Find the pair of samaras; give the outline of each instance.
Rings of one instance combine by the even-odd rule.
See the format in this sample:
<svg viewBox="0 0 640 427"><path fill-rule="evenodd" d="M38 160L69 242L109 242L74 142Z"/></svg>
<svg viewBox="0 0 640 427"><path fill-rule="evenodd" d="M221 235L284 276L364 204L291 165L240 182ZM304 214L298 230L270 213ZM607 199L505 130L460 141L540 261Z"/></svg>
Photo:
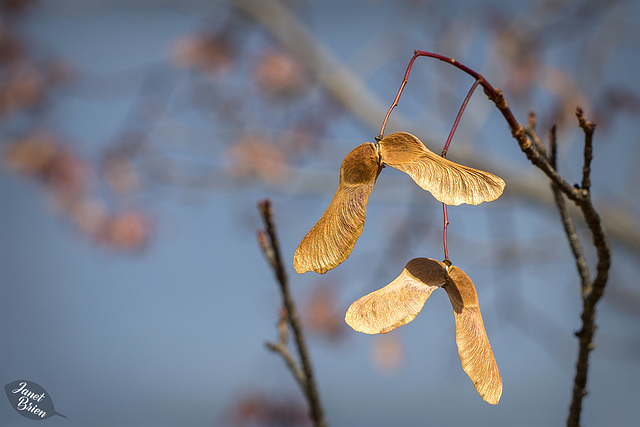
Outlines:
<svg viewBox="0 0 640 427"><path fill-rule="evenodd" d="M367 200L384 164L405 172L422 188L428 191L439 201L448 205L458 205L463 203L475 205L496 199L501 195L505 185L504 181L495 175L457 164L441 157L428 150L419 139L408 133L401 132L388 135L381 140L378 147L371 143L363 143L348 154L341 165L339 186L328 208L320 219L304 238L294 254L294 267L299 274L308 271L323 273L336 267L349 256L364 227Z"/></svg>
<svg viewBox="0 0 640 427"><path fill-rule="evenodd" d="M369 334L386 333L412 321L422 309L432 292L442 286L449 297L454 313L456 330L456 341L463 369L473 382L477 391L484 400L492 404L498 404L502 391L502 384L499 372L484 328L475 288L469 277L460 269L454 266L449 267L438 261L426 258L417 258L408 262L400 275L388 285L359 299L351 305L346 314L345 320L354 330Z"/></svg>

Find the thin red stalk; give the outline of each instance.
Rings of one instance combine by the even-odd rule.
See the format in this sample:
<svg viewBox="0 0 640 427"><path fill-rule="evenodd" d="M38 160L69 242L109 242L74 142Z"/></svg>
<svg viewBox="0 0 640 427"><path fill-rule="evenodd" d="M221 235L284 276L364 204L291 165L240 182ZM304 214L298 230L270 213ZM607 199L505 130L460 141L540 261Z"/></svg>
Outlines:
<svg viewBox="0 0 640 427"><path fill-rule="evenodd" d="M398 104L401 95L408 81L409 74L416 59L421 56L431 57L451 64L455 66L475 78L475 80L466 97L457 115L441 155L444 159L445 158L454 134L464 111L473 93L478 85L482 85L487 95L492 99L496 97L496 91L480 74L451 58L446 57L438 54L416 50L408 65L404 75L403 80L395 98L386 115L383 121L380 132L376 140L378 141L382 139L386 125L392 111ZM445 259L449 259L447 241L447 228L449 224L447 209L447 205L443 204L444 225L443 230L443 244Z"/></svg>
<svg viewBox="0 0 640 427"><path fill-rule="evenodd" d="M414 59L419 56L431 57L439 60L445 62L449 63L465 72L473 77L477 80L482 80L482 86L486 88L488 87L493 92L495 92L495 89L489 85L480 74L468 67L452 58L448 57L438 54L424 51L416 50L414 53Z"/></svg>
<svg viewBox="0 0 640 427"><path fill-rule="evenodd" d="M448 219L447 206L444 202L443 205L443 215L444 219L443 236L443 244L445 261L449 259L447 240L447 230L449 223Z"/></svg>
<svg viewBox="0 0 640 427"><path fill-rule="evenodd" d="M481 83L477 78L467 94L463 103L460 108L448 137L441 155L444 159L445 158L454 134L457 128L463 113L473 93L477 87Z"/></svg>
<svg viewBox="0 0 640 427"><path fill-rule="evenodd" d="M382 139L386 125L392 111L398 104L399 99L407 83L409 74L415 60L419 56L416 50L414 55L410 61L406 70L403 80L395 98L385 117L379 134L376 140Z"/></svg>
<svg viewBox="0 0 640 427"><path fill-rule="evenodd" d="M458 126L463 113L473 93L479 84L481 80L476 79L465 98L460 108L441 154L441 157L445 158L454 134ZM443 203L443 214L444 218L443 237L443 241L444 255L446 260L450 259L449 258L447 240L447 230L449 223L448 218L447 205Z"/></svg>
<svg viewBox="0 0 640 427"><path fill-rule="evenodd" d="M396 96L384 119L380 132L377 138L378 140L382 138L389 117L392 111L398 104L399 99L407 83L409 74L412 68L414 62L418 57L422 56L434 58L453 65L471 76L483 87L485 92L492 100L497 98L498 94L494 88L485 80L483 76L452 58L430 52L415 50L406 70L403 80Z"/></svg>
<svg viewBox="0 0 640 427"><path fill-rule="evenodd" d="M388 117L397 104L408 78L409 73L416 58L422 56L433 58L450 64L471 76L482 86L485 93L491 101L495 103L510 127L513 136L518 142L521 148L537 166L541 163L536 159L532 158L530 153L531 143L526 136L524 130L517 120L508 106L503 93L499 89L495 89L481 74L464 65L452 58L430 52L415 50L412 58L408 66L401 86L396 97L385 118L380 134L376 139L381 139L385 128ZM554 180L560 181L559 176L554 176L552 171L542 165L542 170ZM561 186L562 190L569 196L571 192L571 186L564 183Z"/></svg>

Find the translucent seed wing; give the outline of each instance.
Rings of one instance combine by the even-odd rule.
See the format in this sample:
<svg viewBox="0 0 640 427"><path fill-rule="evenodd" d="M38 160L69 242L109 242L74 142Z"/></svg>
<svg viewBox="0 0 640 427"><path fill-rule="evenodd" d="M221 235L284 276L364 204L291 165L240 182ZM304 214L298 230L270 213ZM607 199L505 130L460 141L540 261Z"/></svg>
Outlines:
<svg viewBox="0 0 640 427"><path fill-rule="evenodd" d="M492 404L497 404L502 394L502 383L498 368L484 327L478 303L477 292L470 278L461 270L454 266L449 269L449 275L451 279L444 288L449 298L454 312L456 329L456 341L463 369L473 382L477 391L484 400Z"/></svg>
<svg viewBox="0 0 640 427"><path fill-rule="evenodd" d="M447 282L447 275L445 265L435 260L426 258L416 258L408 262L400 275L386 286L359 299L350 306L344 319L354 330L369 334L387 333L398 327L411 322L421 310L432 291L443 285Z"/></svg>
<svg viewBox="0 0 640 427"><path fill-rule="evenodd" d="M419 139L413 135L403 132L391 134L383 138L379 144L383 163L406 173L421 187L432 194L439 201L448 205L470 204L475 205L497 199L502 194L505 184L502 179L490 173L457 164L441 157L427 149Z"/></svg>
<svg viewBox="0 0 640 427"><path fill-rule="evenodd" d="M301 273L308 271L313 271L321 274L334 268L348 258L363 229L366 216L366 205L381 168L375 146L369 142L357 147L347 155L341 166L339 186L330 204L324 214L312 229L305 236L295 252L293 261L296 272Z"/></svg>

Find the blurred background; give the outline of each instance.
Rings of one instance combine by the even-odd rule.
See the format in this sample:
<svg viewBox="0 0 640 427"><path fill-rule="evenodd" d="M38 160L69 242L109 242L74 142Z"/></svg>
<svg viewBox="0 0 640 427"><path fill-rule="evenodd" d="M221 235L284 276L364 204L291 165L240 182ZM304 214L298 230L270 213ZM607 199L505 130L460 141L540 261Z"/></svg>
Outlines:
<svg viewBox="0 0 640 427"><path fill-rule="evenodd" d="M505 386L498 406L484 403L459 365L451 307L444 292L435 292L415 321L383 337L353 332L342 319L352 301L392 281L412 257L442 258L442 205L398 170L384 169L370 198L365 229L348 261L324 275L296 275L290 263L297 244L324 212L337 186L340 162L352 148L375 138L415 48L454 57L503 89L518 120L525 124L534 110L540 135L546 139L552 124L558 125L559 169L570 182L581 181L583 135L574 116L577 104L596 125L591 191L612 243L613 262L606 294L598 306L597 330L583 409L584 426L633 426L640 421L640 190L638 120L640 116L640 3L632 0L463 1L159 0L1 0L0 43L0 382L28 379L44 386L61 416L42 421L51 426L137 426L308 425L305 402L282 360L263 345L276 339L281 300L276 283L255 239L262 225L255 204L270 197L294 296L302 313L326 418L332 426L410 426L414 425L547 426L565 424L572 390L581 307L578 275L544 176L521 153L504 120L480 90L472 97L447 158L500 175L508 183L503 197L493 203L449 208L449 256L476 284L486 328ZM473 81L468 76L439 61L419 57L385 132L412 131L435 153L440 153L459 107ZM1 426L32 425L5 401L0 406ZM589 261L595 260L590 238L578 224Z"/></svg>

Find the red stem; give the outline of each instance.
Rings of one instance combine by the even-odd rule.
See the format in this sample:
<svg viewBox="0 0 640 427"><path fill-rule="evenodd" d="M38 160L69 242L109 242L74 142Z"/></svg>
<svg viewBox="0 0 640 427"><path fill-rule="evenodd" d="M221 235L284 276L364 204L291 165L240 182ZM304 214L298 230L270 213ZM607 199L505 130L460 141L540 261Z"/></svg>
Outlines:
<svg viewBox="0 0 640 427"><path fill-rule="evenodd" d="M448 219L447 206L445 203L442 204L443 208L444 225L443 230L443 237L444 259L447 260L449 259L447 240L447 230L449 223Z"/></svg>
<svg viewBox="0 0 640 427"><path fill-rule="evenodd" d="M405 86L407 83L409 74L415 60L419 55L416 50L413 56L409 63L404 76L403 80L395 98L385 117L379 134L376 140L378 141L382 139L387 122L390 115L392 111L398 104L399 99L403 91Z"/></svg>
<svg viewBox="0 0 640 427"><path fill-rule="evenodd" d="M398 104L399 99L407 83L409 74L412 68L414 62L417 58L422 56L434 58L452 65L473 77L478 84L482 86L486 95L493 101L499 98L500 95L496 89L487 82L482 75L455 60L455 59L434 53L419 50L415 50L406 70L403 80L396 96L384 119L380 132L376 140L382 139L388 119L392 111ZM513 116L509 117L505 116L509 124L518 124Z"/></svg>
<svg viewBox="0 0 640 427"><path fill-rule="evenodd" d="M465 99L457 115L441 155L444 159L445 158L454 134L457 128L463 113L473 93L477 87L480 83L480 80L475 80L474 84L473 84L465 98Z"/></svg>
<svg viewBox="0 0 640 427"><path fill-rule="evenodd" d="M454 134L457 128L463 113L473 93L479 84L481 80L476 79L465 98L465 99L457 115L440 157L445 158ZM448 253L447 238L447 229L449 224L448 217L447 209L447 205L443 203L444 226L443 231L443 243L445 259L449 259Z"/></svg>
<svg viewBox="0 0 640 427"><path fill-rule="evenodd" d="M512 133L518 142L522 150L526 152L531 148L531 144L526 136L523 128L517 121L509 108L502 92L496 89L485 80L483 76L470 68L452 58L438 54L419 50L415 50L413 55L407 67L403 80L395 98L385 117L379 134L375 139L379 142L383 137L384 131L388 120L392 111L398 104L399 99L408 81L408 77L414 62L418 57L423 56L433 58L450 64L473 77L475 81L465 99L459 111L442 153L444 159L453 136L468 102L478 85L482 86L487 97L494 102L503 115L512 130ZM449 225L447 211L447 206L443 204L444 223L443 238L443 242L445 257L448 261L447 232L447 226Z"/></svg>

